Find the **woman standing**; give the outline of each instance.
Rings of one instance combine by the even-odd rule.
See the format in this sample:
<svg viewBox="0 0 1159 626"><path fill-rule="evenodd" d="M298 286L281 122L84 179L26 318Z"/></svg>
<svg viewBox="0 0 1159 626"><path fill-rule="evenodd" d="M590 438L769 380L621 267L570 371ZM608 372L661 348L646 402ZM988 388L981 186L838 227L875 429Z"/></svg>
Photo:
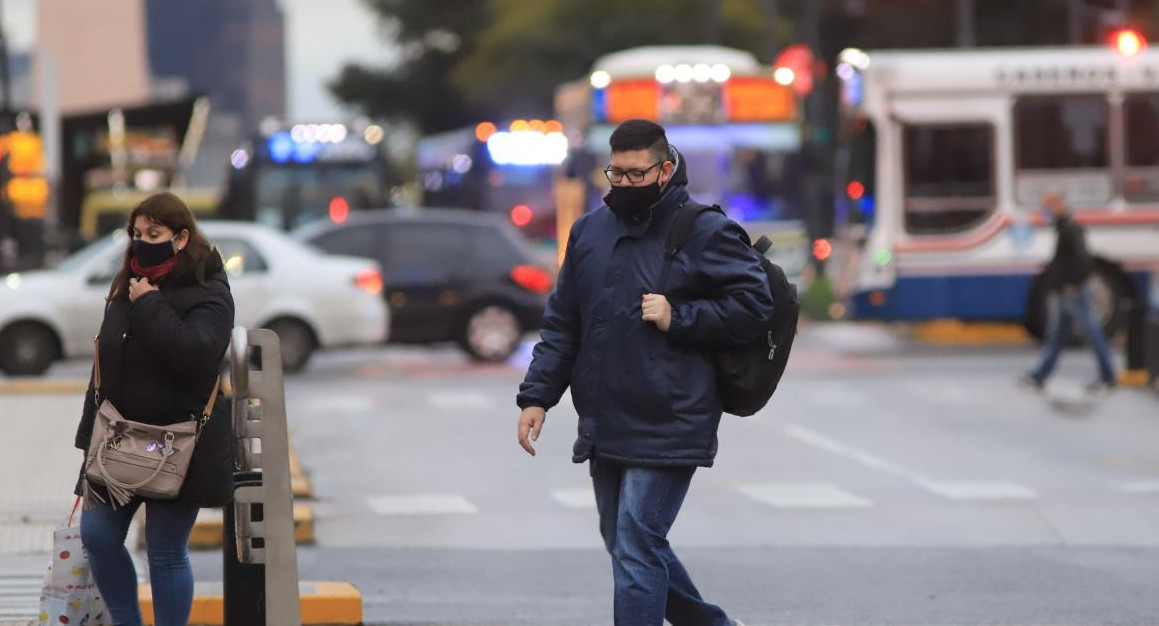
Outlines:
<svg viewBox="0 0 1159 626"><path fill-rule="evenodd" d="M188 207L172 193L158 193L147 198L130 214L127 229L131 239L122 266L111 287L98 339L99 390L91 382L74 445L83 450L88 450L97 407L95 392L114 405L127 420L159 425L179 423L201 413L213 393L221 361L229 343L234 317L234 306L222 260L199 229ZM209 423L203 432L179 495L173 500L152 500L136 497L119 507L101 486L85 480L83 467L77 494L87 496L80 529L98 587L116 626L137 626L143 623L138 604L136 571L124 543L133 515L143 503L146 507L146 545L157 626L185 626L190 613L194 587L187 543L200 506L222 506L232 496L229 437L208 437L209 429L228 432L229 415L222 402L217 402Z"/></svg>

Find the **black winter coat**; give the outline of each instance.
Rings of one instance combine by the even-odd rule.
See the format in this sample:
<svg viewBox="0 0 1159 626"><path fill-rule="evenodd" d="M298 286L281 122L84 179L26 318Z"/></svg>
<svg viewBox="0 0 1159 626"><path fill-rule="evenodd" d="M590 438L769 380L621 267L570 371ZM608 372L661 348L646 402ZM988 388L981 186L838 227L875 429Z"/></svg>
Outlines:
<svg viewBox="0 0 1159 626"><path fill-rule="evenodd" d="M685 164L675 149L676 171L648 220L629 226L605 206L580 218L573 226L557 285L547 304L540 341L534 349L533 360L516 400L519 407L554 407L570 384L579 420L573 459L576 463L595 457L637 466L712 466L717 450L717 431L722 412L710 351L751 342L762 334L774 308L765 273L741 226L719 213L707 212L696 220L688 243L674 259L666 293L673 309L669 333L642 319L642 294L656 292L664 261L664 245L675 211L689 202Z"/></svg>
<svg viewBox="0 0 1159 626"><path fill-rule="evenodd" d="M214 251L207 264L204 283L199 283L192 271L169 275L158 281L159 291L149 292L131 303L127 298L115 300L107 307L99 332L102 397L112 403L126 420L161 425L176 423L200 415L211 395L234 323L234 302L220 256ZM209 428L217 432L228 432L229 404L220 394L210 424L196 446L193 460L179 496L171 502L201 506L220 506L230 497L230 476L220 470L222 461L231 465L228 436L206 437ZM91 379L74 445L87 451L94 424L96 409Z"/></svg>
<svg viewBox="0 0 1159 626"><path fill-rule="evenodd" d="M1049 287L1053 290L1058 290L1064 287L1079 287L1091 277L1095 269L1094 262L1087 248L1083 228L1070 217L1056 218L1057 243L1054 256L1048 265L1046 271Z"/></svg>

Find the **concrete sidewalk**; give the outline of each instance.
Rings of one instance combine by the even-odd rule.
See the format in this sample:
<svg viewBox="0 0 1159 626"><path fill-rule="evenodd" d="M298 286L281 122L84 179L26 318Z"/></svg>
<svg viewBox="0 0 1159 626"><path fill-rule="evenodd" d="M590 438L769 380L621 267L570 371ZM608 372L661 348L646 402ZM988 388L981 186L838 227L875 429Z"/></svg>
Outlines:
<svg viewBox="0 0 1159 626"><path fill-rule="evenodd" d="M7 442L0 457L0 532L0 559L6 555L50 553L53 528L67 517L75 500L73 493L83 454L72 445L83 404L83 393L24 395L0 394L0 441Z"/></svg>

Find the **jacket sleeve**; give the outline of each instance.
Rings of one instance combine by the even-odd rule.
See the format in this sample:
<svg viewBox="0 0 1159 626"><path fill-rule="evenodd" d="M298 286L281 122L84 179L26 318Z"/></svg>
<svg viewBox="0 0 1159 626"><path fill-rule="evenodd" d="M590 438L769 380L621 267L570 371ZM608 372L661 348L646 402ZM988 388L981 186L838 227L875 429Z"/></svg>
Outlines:
<svg viewBox="0 0 1159 626"><path fill-rule="evenodd" d="M576 291L574 245L579 236L581 220L574 225L570 234L563 264L554 289L546 305L541 332L541 339L534 348L532 361L516 399L518 406L522 409L534 406L549 409L556 405L569 385L573 368L579 352L581 333L580 315Z"/></svg>
<svg viewBox="0 0 1159 626"><path fill-rule="evenodd" d="M767 277L760 263L759 253L752 248L743 229L731 220L725 220L723 225L713 229L703 247L686 249L691 258L697 283L710 286L710 297L673 302L669 334L672 341L694 349L713 350L740 346L754 340L764 331L772 316L773 304Z"/></svg>
<svg viewBox="0 0 1159 626"><path fill-rule="evenodd" d="M94 378L90 375L90 380L83 404L81 419L77 429L74 442L74 446L79 449L87 451L91 437L95 419L96 407L94 396Z"/></svg>
<svg viewBox="0 0 1159 626"><path fill-rule="evenodd" d="M234 309L232 297L228 292L218 293L213 294L189 310L184 318L180 317L160 292L149 292L132 303L129 310L129 318L134 332L144 340L158 358L162 360L170 370L176 373L198 373L214 368L228 346L234 318Z"/></svg>

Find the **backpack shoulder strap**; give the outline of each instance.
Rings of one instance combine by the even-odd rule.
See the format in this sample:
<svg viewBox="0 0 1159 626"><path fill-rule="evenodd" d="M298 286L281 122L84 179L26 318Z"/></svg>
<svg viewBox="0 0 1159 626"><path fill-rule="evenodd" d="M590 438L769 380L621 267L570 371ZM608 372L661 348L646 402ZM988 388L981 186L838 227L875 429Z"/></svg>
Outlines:
<svg viewBox="0 0 1159 626"><path fill-rule="evenodd" d="M723 211L719 205L705 205L689 202L678 209L674 217L666 238L665 247L665 258L660 280L658 286L658 293L664 294L666 290L668 277L673 259L687 243L691 236L693 226L696 219L700 214L709 211L715 211L723 214Z"/></svg>

